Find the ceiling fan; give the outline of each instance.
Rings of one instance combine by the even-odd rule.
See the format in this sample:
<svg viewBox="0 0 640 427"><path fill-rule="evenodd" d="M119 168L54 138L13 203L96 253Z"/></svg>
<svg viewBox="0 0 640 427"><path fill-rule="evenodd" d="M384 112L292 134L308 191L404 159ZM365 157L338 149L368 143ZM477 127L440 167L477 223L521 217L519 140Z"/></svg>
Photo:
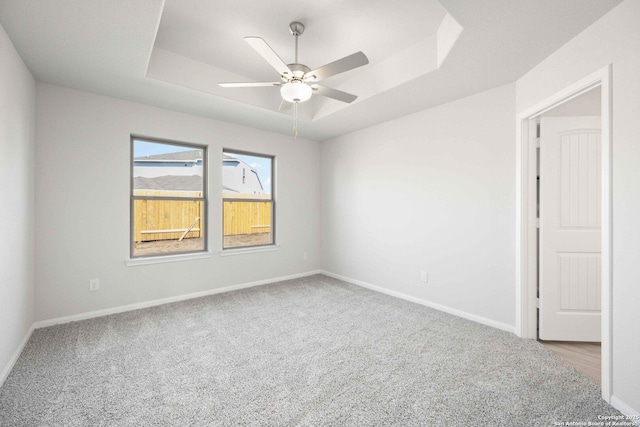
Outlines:
<svg viewBox="0 0 640 427"><path fill-rule="evenodd" d="M284 109L293 104L295 108L296 122L294 126L294 132L297 137L297 104L307 101L314 94L338 100L347 103L354 102L357 96L349 93L317 84L321 80L359 67L369 63L368 59L365 54L360 51L320 67L312 70L307 66L298 62L298 37L303 33L305 28L302 23L295 21L290 23L289 28L295 39L295 62L287 65L262 38L250 36L244 38L280 75L281 81L269 82L252 82L218 83L220 87L227 88L265 87L279 86L281 95L283 99L279 109Z"/></svg>

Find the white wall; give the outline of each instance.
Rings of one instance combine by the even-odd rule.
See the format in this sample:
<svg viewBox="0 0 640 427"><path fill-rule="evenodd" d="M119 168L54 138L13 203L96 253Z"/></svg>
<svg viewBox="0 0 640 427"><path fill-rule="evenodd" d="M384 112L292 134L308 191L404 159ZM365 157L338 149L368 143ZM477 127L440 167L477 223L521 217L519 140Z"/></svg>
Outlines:
<svg viewBox="0 0 640 427"><path fill-rule="evenodd" d="M323 268L329 272L364 282L513 327L515 323L515 143L515 86L508 85L321 143L321 183ZM428 272L428 284L419 282L421 269Z"/></svg>
<svg viewBox="0 0 640 427"><path fill-rule="evenodd" d="M39 320L81 313L311 271L320 268L319 241L319 143L161 109L46 84L37 83L36 167L37 205L36 224L37 248L36 282L37 286L36 311ZM129 213L130 133L151 137L209 145L209 217L211 258L152 265L124 266L129 253ZM222 147L275 155L277 167L276 238L281 250L276 251L221 257ZM102 289L97 292L88 292L88 280L99 277ZM303 260L303 252L308 252L309 260Z"/></svg>
<svg viewBox="0 0 640 427"><path fill-rule="evenodd" d="M4 29L0 25L0 245L0 384L1 384L14 354L29 331L34 319L34 145L35 113L35 81L14 48Z"/></svg>
<svg viewBox="0 0 640 427"><path fill-rule="evenodd" d="M640 364L637 360L640 349L640 261L640 166L640 140L638 128L640 113L640 0L627 0L614 9L541 63L519 80L516 85L516 99L517 111L521 112L584 77L608 64L612 64L613 128L612 168L613 220L613 303L612 313L613 335L613 395L636 412L640 412Z"/></svg>

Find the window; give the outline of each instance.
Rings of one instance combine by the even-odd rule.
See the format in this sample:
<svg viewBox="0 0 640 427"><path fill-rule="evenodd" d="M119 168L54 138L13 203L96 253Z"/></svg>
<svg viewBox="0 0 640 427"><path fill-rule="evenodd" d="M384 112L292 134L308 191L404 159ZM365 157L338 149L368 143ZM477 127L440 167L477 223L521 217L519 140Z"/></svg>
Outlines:
<svg viewBox="0 0 640 427"><path fill-rule="evenodd" d="M131 188L131 257L155 256L206 251L206 220L207 216L206 183L207 164L206 147L202 146L132 137Z"/></svg>
<svg viewBox="0 0 640 427"><path fill-rule="evenodd" d="M223 249L272 245L275 243L274 222L275 210L274 187L274 156L227 150L223 150Z"/></svg>

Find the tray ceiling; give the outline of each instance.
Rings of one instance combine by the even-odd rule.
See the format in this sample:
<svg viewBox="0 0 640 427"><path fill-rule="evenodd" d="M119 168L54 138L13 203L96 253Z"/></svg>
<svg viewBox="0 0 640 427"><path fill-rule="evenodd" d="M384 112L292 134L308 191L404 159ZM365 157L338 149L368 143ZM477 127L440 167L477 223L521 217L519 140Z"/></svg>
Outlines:
<svg viewBox="0 0 640 427"><path fill-rule="evenodd" d="M0 21L36 80L291 135L291 116L277 110L280 100L276 87L223 93L217 85L219 81L274 80L275 72L243 41L243 36L262 36L287 63L293 60L293 40L287 25L295 19L305 23L306 31L299 39L300 61L314 68L360 50L368 56L371 64L325 81L332 86L359 95L353 105L319 97L301 109L300 136L315 140L324 140L514 81L611 9L622 0L541 0L534 2L516 2L512 0L484 0L469 2L454 0L414 0L399 2L372 0L285 1L281 0L240 1L204 0L113 0L104 3L82 0L3 0L0 4Z"/></svg>

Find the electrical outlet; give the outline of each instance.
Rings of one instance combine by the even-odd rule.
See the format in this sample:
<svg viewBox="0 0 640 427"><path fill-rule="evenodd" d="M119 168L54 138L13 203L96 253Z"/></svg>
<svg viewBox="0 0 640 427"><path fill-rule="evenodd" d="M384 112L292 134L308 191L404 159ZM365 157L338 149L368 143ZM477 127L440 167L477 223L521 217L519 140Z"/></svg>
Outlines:
<svg viewBox="0 0 640 427"><path fill-rule="evenodd" d="M420 281L426 283L428 282L428 273L424 271L421 271L420 276Z"/></svg>
<svg viewBox="0 0 640 427"><path fill-rule="evenodd" d="M100 287L99 279L91 279L89 282L89 291L97 291L101 288Z"/></svg>

